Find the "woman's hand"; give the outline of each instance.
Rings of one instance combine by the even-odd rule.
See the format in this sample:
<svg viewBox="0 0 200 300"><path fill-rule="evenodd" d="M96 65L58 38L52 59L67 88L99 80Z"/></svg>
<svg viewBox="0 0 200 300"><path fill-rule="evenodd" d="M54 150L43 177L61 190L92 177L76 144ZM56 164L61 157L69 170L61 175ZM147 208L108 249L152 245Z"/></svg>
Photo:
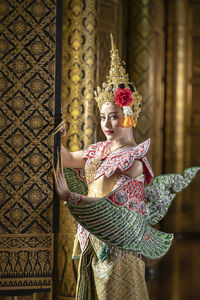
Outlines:
<svg viewBox="0 0 200 300"><path fill-rule="evenodd" d="M58 152L57 158L57 162L56 171L54 168L54 172L55 186L56 192L60 200L65 201L67 201L69 194L70 193L67 185L66 180L64 176L63 167L62 156L58 155L60 154Z"/></svg>
<svg viewBox="0 0 200 300"><path fill-rule="evenodd" d="M54 130L52 134L55 135L59 132L60 132L61 136L62 137L66 135L66 128L65 119L62 115L62 120Z"/></svg>
<svg viewBox="0 0 200 300"><path fill-rule="evenodd" d="M55 186L56 192L60 200L65 201L67 201L68 204L75 205L79 205L80 202L81 204L82 205L87 205L98 201L102 198L98 197L89 197L85 196L72 192L70 192L65 179L63 169L62 155L60 156L58 152L57 159L57 163L56 170L54 169Z"/></svg>
<svg viewBox="0 0 200 300"><path fill-rule="evenodd" d="M62 121L64 121L62 126L60 130L61 136L62 137L66 136L66 126L65 119L66 118L62 117Z"/></svg>

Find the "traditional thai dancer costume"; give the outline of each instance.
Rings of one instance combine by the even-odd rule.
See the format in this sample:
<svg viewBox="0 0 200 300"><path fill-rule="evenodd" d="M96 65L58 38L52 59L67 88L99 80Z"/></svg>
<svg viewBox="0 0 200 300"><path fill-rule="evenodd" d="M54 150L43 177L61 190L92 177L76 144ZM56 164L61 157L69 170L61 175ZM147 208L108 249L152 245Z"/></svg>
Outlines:
<svg viewBox="0 0 200 300"><path fill-rule="evenodd" d="M86 159L85 174L82 170L65 169L65 175L70 192L95 197L101 197L100 201L84 206L77 205L76 198L71 197L67 204L70 211L78 223L78 228L74 246L73 258L80 258L76 300L110 300L114 299L125 300L143 300L148 299L148 295L145 280L145 264L143 258L157 259L163 256L169 248L174 235L165 233L150 227L159 222L165 215L176 193L180 191L188 185L200 169L196 167L185 170L183 176L176 174L161 175L153 179L153 172L146 156L150 146L150 139L138 145L115 153L109 151L111 142L107 141L97 143L90 146L84 153L83 159ZM124 113L124 127L135 127L140 109L141 96L137 92L133 84L129 83L127 75L120 61L117 50L112 40L111 61L111 67L108 82L103 84L103 89L97 88L96 99L100 107L103 102L115 100L117 105L122 106ZM126 174L127 170L131 168L136 159L143 163L144 174L134 178ZM123 99L120 101L121 94Z"/></svg>

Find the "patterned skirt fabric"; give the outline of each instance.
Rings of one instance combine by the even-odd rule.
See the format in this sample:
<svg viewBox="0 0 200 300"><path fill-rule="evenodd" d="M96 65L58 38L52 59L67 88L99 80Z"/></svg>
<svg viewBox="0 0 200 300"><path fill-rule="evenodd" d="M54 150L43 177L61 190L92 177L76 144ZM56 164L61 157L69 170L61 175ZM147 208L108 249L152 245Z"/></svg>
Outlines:
<svg viewBox="0 0 200 300"><path fill-rule="evenodd" d="M110 258L103 262L98 258L103 243L92 235L91 234L86 250L81 255L79 265L79 276L77 286L77 291L76 300L142 300L149 300L145 279L145 265L144 261L132 253L116 249L111 249Z"/></svg>

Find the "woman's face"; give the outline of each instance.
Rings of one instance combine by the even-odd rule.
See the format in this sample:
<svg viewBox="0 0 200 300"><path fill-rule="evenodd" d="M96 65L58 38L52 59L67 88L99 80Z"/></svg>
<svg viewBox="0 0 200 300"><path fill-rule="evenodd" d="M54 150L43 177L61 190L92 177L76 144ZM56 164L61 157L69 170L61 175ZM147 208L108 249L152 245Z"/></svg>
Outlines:
<svg viewBox="0 0 200 300"><path fill-rule="evenodd" d="M109 102L104 102L101 108L100 114L101 122L101 127L108 141L115 141L125 136L130 128L125 128L121 127L124 117L122 108L121 108L113 103Z"/></svg>

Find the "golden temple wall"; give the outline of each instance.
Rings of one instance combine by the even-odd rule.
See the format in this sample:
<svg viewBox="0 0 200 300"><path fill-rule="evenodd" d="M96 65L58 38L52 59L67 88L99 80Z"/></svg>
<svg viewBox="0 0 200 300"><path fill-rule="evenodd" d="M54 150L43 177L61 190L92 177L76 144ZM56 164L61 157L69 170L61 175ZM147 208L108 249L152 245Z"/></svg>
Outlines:
<svg viewBox="0 0 200 300"><path fill-rule="evenodd" d="M0 198L0 206L1 210L0 221L0 294L8 296L13 290L17 295L24 289L27 293L32 291L50 289L52 285L53 259L53 186L52 168L53 156L53 140L51 136L54 126L55 80L55 61L56 1L28 1L0 0L1 27L2 31L0 46L1 61L0 76L0 91L1 95L0 126L1 144L0 161L1 175Z"/></svg>

